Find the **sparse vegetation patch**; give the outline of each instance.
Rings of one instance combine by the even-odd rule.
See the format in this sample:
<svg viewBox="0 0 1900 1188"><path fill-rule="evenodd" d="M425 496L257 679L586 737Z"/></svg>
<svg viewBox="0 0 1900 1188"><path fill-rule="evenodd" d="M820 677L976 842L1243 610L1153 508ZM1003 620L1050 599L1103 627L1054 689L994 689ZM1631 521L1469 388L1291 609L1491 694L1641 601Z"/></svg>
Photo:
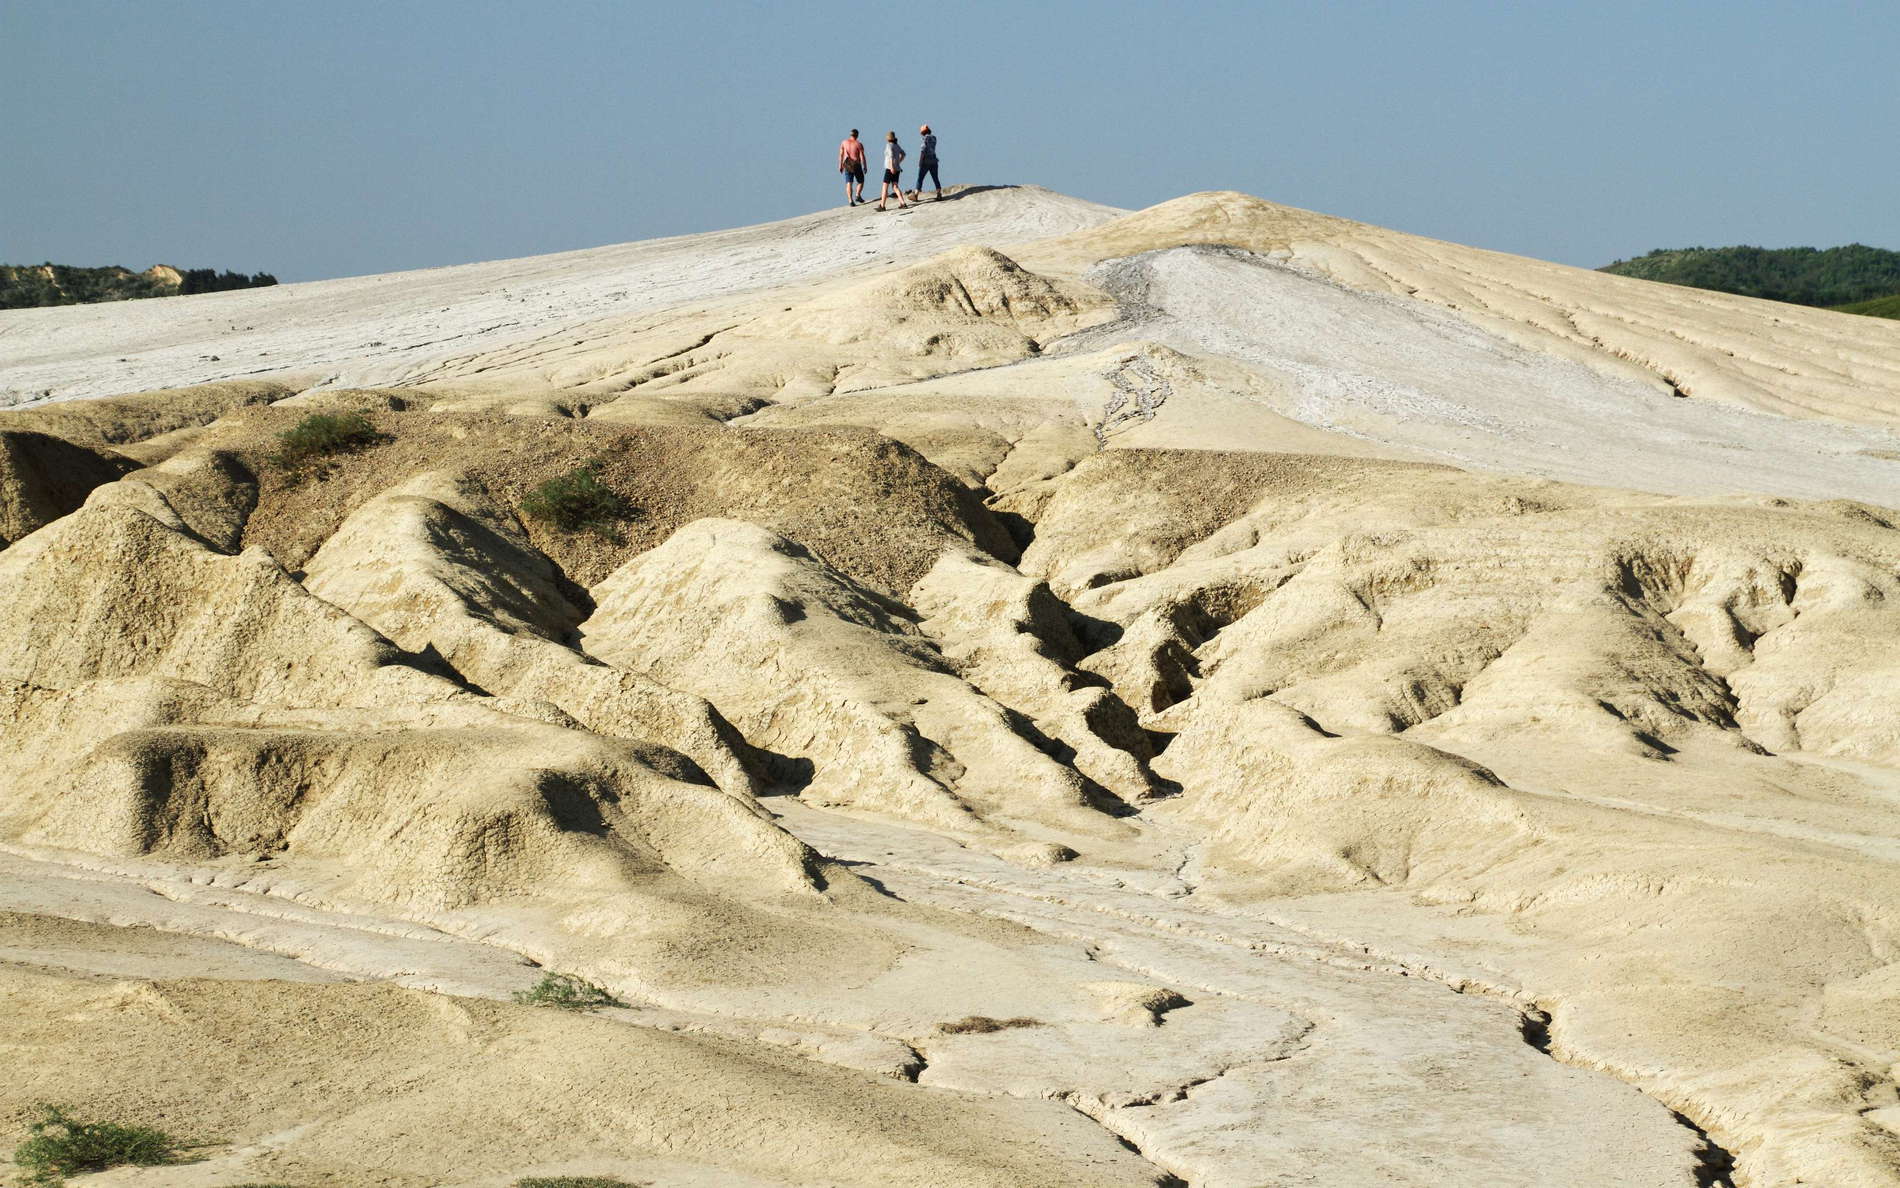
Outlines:
<svg viewBox="0 0 1900 1188"><path fill-rule="evenodd" d="M531 989L515 992L512 999L522 1005L548 1006L571 1010L582 1010L626 1005L604 988L574 975L549 972Z"/></svg>
<svg viewBox="0 0 1900 1188"><path fill-rule="evenodd" d="M374 424L362 413L314 413L305 417L289 430L279 435L279 446L271 461L292 473L300 473L339 455L358 452L376 444L383 439Z"/></svg>
<svg viewBox="0 0 1900 1188"><path fill-rule="evenodd" d="M633 517L635 510L631 502L600 481L597 462L590 462L565 474L539 484L522 499L521 507L524 514L570 532L585 530L612 537L617 524Z"/></svg>
<svg viewBox="0 0 1900 1188"><path fill-rule="evenodd" d="M647 1182L632 1182L613 1177L587 1176L557 1176L553 1177L530 1177L517 1180L513 1188L646 1188Z"/></svg>
<svg viewBox="0 0 1900 1188"><path fill-rule="evenodd" d="M1041 1020L1021 1016L1003 1019L977 1015L971 1015L959 1020L939 1024L937 1029L940 1034L987 1034L1007 1030L1045 1026Z"/></svg>
<svg viewBox="0 0 1900 1188"><path fill-rule="evenodd" d="M30 1137L16 1148L14 1158L29 1184L52 1185L62 1184L66 1176L126 1165L151 1166L173 1163L177 1158L177 1142L160 1130L139 1126L127 1126L109 1122L85 1123L70 1116L62 1106L42 1105L40 1119L29 1126Z"/></svg>

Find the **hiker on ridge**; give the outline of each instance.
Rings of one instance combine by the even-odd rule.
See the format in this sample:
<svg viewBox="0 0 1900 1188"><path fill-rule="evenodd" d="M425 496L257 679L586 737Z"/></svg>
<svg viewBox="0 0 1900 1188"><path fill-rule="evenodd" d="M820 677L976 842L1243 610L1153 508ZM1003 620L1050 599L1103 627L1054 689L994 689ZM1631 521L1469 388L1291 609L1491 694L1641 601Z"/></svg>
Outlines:
<svg viewBox="0 0 1900 1188"><path fill-rule="evenodd" d="M937 138L927 123L919 127L922 139L915 190L912 195L913 200L920 201L925 177L929 176L935 185L934 200L942 200L942 185L938 173Z"/></svg>
<svg viewBox="0 0 1900 1188"><path fill-rule="evenodd" d="M889 131L886 136L884 177L878 210L885 211L887 199L894 194L900 208L908 206L901 184L901 168L906 155L898 141L895 131Z"/></svg>
<svg viewBox="0 0 1900 1188"><path fill-rule="evenodd" d="M866 154L864 145L859 139L859 130L854 128L839 146L838 159L838 169L843 174L848 207L863 203L862 195L866 172Z"/></svg>
<svg viewBox="0 0 1900 1188"><path fill-rule="evenodd" d="M843 174L848 207L861 204L866 171L866 155L863 143L858 139L859 132L855 127L840 145L838 153L838 169Z"/></svg>

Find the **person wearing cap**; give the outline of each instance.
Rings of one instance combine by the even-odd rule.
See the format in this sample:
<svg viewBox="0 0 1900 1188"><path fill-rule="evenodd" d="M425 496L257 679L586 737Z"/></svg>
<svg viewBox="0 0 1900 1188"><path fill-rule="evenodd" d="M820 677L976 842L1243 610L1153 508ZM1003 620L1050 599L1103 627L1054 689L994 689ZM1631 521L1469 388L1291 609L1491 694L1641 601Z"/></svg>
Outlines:
<svg viewBox="0 0 1900 1188"><path fill-rule="evenodd" d="M879 211L886 210L886 201L894 194L900 208L908 206L901 184L901 169L906 153L898 142L895 130L886 133L883 187L880 196Z"/></svg>
<svg viewBox="0 0 1900 1188"><path fill-rule="evenodd" d="M866 155L864 146L859 139L859 132L855 127L840 145L838 152L838 167L843 176L848 207L861 204L866 170Z"/></svg>
<svg viewBox="0 0 1900 1188"><path fill-rule="evenodd" d="M942 200L942 184L938 175L937 138L927 123L919 127L922 139L915 190L912 195L913 199L920 201L925 177L929 175L935 186L934 200Z"/></svg>

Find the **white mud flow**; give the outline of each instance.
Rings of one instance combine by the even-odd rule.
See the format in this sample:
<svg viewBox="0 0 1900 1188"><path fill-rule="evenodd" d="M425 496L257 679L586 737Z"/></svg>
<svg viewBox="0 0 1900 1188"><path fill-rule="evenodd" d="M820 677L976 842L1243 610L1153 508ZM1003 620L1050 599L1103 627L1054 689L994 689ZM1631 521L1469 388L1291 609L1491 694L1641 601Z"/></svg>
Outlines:
<svg viewBox="0 0 1900 1188"><path fill-rule="evenodd" d="M1658 1104L1610 1077L1558 1064L1525 1040L1523 1013L1506 1001L1460 992L1384 959L1200 904L1168 866L1144 873L1065 866L1026 870L922 831L866 821L778 799L768 802L794 832L902 900L961 915L1013 921L1046 939L1045 972L1056 981L1080 971L1101 1005L1101 1022L1013 1020L909 1047L891 1038L787 1018L642 1006L607 1013L629 1024L787 1044L826 1061L869 1067L893 1059L922 1086L1066 1101L1187 1184L1205 1187L1298 1184L1681 1185L1692 1182L1698 1138ZM341 911L227 884L244 882L145 863L75 866L18 853L0 855L0 910L56 916L122 929L124 945L10 943L0 961L121 978L197 977L310 981L377 981L476 997L503 997L535 972L498 930L493 944L390 916Z"/></svg>
<svg viewBox="0 0 1900 1188"><path fill-rule="evenodd" d="M1274 412L1315 427L1395 447L1465 468L1685 495L1761 492L1800 498L1853 498L1890 506L1900 501L1900 438L1887 428L1777 416L1710 401L1668 396L1635 379L1508 341L1439 306L1345 287L1307 270L1233 249L1184 246L1105 263L1089 275L1122 300L1130 316L1108 328L1083 333L1062 345L1071 350L1139 337L1188 353L1228 357L1277 382Z"/></svg>
<svg viewBox="0 0 1900 1188"><path fill-rule="evenodd" d="M793 1019L637 1005L606 1014L630 1024L784 1044L826 1061L871 1068L890 1060L922 1086L1067 1101L1169 1173L1198 1188L1294 1184L1681 1185L1692 1183L1699 1139L1657 1103L1610 1077L1558 1064L1525 1040L1522 1011L1499 999L1462 993L1360 949L1327 943L1198 903L1175 874L1066 867L1026 870L923 831L849 817L779 798L767 802L797 835L908 903L1017 923L1047 939L1047 974L1058 979L1082 969L1102 1006L1101 1025L1038 1021L940 1038L913 1051L895 1039ZM50 915L123 929L125 944L64 947L17 942L0 949L0 961L111 976L376 981L475 997L501 998L531 978L533 965L506 946L505 928L489 943L395 917L335 910L153 863L72 865L17 853L0 854L0 911Z"/></svg>
<svg viewBox="0 0 1900 1188"><path fill-rule="evenodd" d="M926 832L841 816L779 798L768 803L796 835L907 901L1013 921L1081 952L1106 983L1121 980L1173 989L1187 1005L1160 1012L1152 1036L1174 1061L1195 1048L1225 1051L1212 1070L1172 1084L1136 1059L1118 1067L1071 1048L1067 1037L1028 1027L981 1038L931 1060L919 1083L1032 1096L1060 1095L1191 1184L1208 1188L1292 1184L1679 1185L1691 1183L1699 1139L1660 1105L1611 1077L1559 1064L1525 1040L1524 1014L1504 1001L1458 991L1359 949L1334 945L1198 903L1175 877L1159 872L1114 872L1077 865L1025 870ZM1247 1034L1199 1030L1196 1016L1229 1009L1250 1022Z"/></svg>

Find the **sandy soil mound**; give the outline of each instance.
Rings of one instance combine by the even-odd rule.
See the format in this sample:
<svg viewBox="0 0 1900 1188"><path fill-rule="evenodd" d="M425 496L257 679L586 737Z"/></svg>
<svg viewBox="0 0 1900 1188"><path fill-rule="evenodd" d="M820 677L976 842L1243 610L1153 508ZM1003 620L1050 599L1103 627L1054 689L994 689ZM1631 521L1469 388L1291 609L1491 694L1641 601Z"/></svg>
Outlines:
<svg viewBox="0 0 1900 1188"><path fill-rule="evenodd" d="M193 980L129 981L11 972L0 976L6 1008L0 1034L22 1064L0 1101L6 1115L18 1119L43 1098L74 1103L86 1115L132 1118L214 1144L200 1173L301 1182L375 1182L388 1185L505 1184L514 1176L581 1172L676 1183L923 1185L1157 1185L1159 1173L1065 1105L944 1092L922 1094L899 1083L712 1038L684 1036L548 1011L371 986L334 987ZM417 1089L438 1083L459 1087L451 1097ZM108 1082L93 1075L103 1065L115 1070ZM384 1152L366 1170L364 1151Z"/></svg>
<svg viewBox="0 0 1900 1188"><path fill-rule="evenodd" d="M940 645L942 655L971 685L1031 719L1039 731L1072 753L1067 760L1076 770L1127 803L1143 800L1161 791L1149 766L1154 752L1133 711L1100 678L1077 667L1090 649L1077 638L1070 610L1044 586L994 559L948 552L912 590L909 598L922 617L917 627Z"/></svg>
<svg viewBox="0 0 1900 1188"><path fill-rule="evenodd" d="M204 426L233 408L269 402L289 395L295 390L281 383L238 381L77 403L61 403L0 412L0 547L77 509L91 490L145 464L158 463L186 446Z"/></svg>
<svg viewBox="0 0 1900 1188"><path fill-rule="evenodd" d="M585 386L589 392L631 391L642 395L721 394L785 401L892 386L950 372L1011 362L1039 353L1042 344L1108 316L1109 303L1092 290L1029 272L993 248L964 247L887 276L829 288L797 304L713 328L686 350L670 351L629 373L605 364ZM636 344L619 341L610 349L622 357Z"/></svg>
<svg viewBox="0 0 1900 1188"><path fill-rule="evenodd" d="M928 569L941 549L953 541L1013 557L1010 537L971 493L903 446L869 433L787 434L684 427L628 426L581 420L382 410L371 400L339 395L337 402L365 409L383 440L335 466L318 482L272 462L280 437L308 414L296 406L250 410L226 419L174 465L194 481L214 485L227 481L214 472L221 458L233 459L257 482L257 507L245 516L240 543L264 547L286 565L299 571L350 514L377 495L452 459L457 471L479 483L498 507L514 511L531 488L593 463L601 481L629 501L632 513L603 532L562 532L530 519L524 526L532 544L555 562L567 579L586 587L693 519L720 514L752 518L794 537L851 576L888 592L905 589ZM874 517L880 537L866 536Z"/></svg>
<svg viewBox="0 0 1900 1188"><path fill-rule="evenodd" d="M704 696L733 716L749 736L815 769L802 795L816 803L871 808L952 830L976 830L986 819L1046 824L1098 834L1112 832L1077 774L1038 748L1036 731L956 677L915 623L915 612L851 581L790 541L749 523L702 519L612 575L593 590L598 607L580 629L587 652Z"/></svg>
<svg viewBox="0 0 1900 1188"><path fill-rule="evenodd" d="M110 446L142 461L155 461L178 443L188 440L192 431L239 407L269 403L292 395L298 389L285 382L238 380L120 395L78 403L50 402L0 413L0 428L48 433L81 444Z"/></svg>
<svg viewBox="0 0 1900 1188"><path fill-rule="evenodd" d="M742 791L736 796L705 785L700 768L662 748L614 743L582 731L550 705L475 697L443 667L411 658L366 626L308 593L261 551L223 556L140 510L107 501L69 517L0 557L0 591L18 610L0 647L0 670L21 744L8 756L9 794L0 813L26 841L108 853L203 858L288 852L346 864L357 895L451 906L531 891L559 896L626 885L626 876L665 865L784 892L813 887L810 853L769 823Z"/></svg>
<svg viewBox="0 0 1900 1188"><path fill-rule="evenodd" d="M438 655L469 681L490 692L548 704L572 721L600 734L632 740L664 739L688 755L723 787L746 796L758 790L764 769L761 758L709 703L649 679L641 672L602 665L563 644L574 636L584 614L569 595L587 601L526 538L517 519L496 507L476 480L427 472L371 500L351 515L308 563L306 579L310 591L362 619L409 652Z"/></svg>

